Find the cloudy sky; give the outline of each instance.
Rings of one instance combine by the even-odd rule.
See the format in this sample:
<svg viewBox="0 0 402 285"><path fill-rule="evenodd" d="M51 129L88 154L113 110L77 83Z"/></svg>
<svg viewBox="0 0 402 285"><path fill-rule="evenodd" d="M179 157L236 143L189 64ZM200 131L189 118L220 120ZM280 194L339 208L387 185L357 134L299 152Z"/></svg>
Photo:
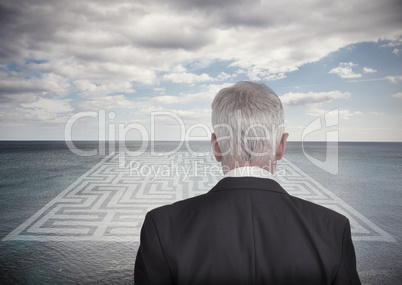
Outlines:
<svg viewBox="0 0 402 285"><path fill-rule="evenodd" d="M206 137L211 130L210 105L215 94L221 88L242 80L251 80L266 83L280 96L285 107L286 125L291 140L325 140L327 131L337 130L341 141L402 141L402 2L397 0L299 1L213 0L77 1L1 0L0 6L0 140L64 140L67 132L74 139L118 138L137 139L178 140L184 134L190 137ZM309 124L332 110L337 112L339 119L335 125L329 127L322 121L322 129L312 132L305 131Z"/></svg>

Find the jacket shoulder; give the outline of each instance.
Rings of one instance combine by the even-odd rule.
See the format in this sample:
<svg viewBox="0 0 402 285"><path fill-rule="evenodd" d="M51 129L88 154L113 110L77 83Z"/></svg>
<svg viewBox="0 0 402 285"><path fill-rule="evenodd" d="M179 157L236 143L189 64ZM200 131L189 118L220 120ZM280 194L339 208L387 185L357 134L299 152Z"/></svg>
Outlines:
<svg viewBox="0 0 402 285"><path fill-rule="evenodd" d="M300 207L307 211L312 212L314 212L318 214L326 215L336 220L344 221L344 220L348 218L342 214L341 214L333 209L330 208L323 205L316 204L316 203L305 200L301 198L296 197L289 195L293 201L294 205L298 207ZM329 207L332 204L328 204Z"/></svg>

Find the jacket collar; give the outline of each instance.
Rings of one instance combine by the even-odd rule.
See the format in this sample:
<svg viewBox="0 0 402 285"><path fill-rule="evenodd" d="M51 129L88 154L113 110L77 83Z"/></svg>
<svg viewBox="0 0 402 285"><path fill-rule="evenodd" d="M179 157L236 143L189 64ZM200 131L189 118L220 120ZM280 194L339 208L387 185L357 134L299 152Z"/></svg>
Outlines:
<svg viewBox="0 0 402 285"><path fill-rule="evenodd" d="M224 177L208 192L215 192L219 191L239 189L258 190L262 190L280 193L281 194L287 194L287 192L281 187L279 183L274 180L268 178L248 177Z"/></svg>

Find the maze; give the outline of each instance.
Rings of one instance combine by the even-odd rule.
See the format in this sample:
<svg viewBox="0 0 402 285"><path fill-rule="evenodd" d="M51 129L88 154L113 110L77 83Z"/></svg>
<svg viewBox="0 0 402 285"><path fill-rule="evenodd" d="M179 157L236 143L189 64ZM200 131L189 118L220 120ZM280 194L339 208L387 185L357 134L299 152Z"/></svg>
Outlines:
<svg viewBox="0 0 402 285"><path fill-rule="evenodd" d="M41 209L2 240L68 241L80 240L127 242L138 242L140 231L146 212L156 207L205 193L211 189L222 177L219 165L214 160L212 155L202 156L193 156L186 152L179 152L169 156L157 156L145 153L134 158L124 154L111 154L105 158L77 180ZM284 175L277 177L278 182L292 195L319 204L343 214L349 218L351 224L353 240L358 241L376 241L395 242L394 238L374 224L342 200L287 160L282 160L278 167Z"/></svg>

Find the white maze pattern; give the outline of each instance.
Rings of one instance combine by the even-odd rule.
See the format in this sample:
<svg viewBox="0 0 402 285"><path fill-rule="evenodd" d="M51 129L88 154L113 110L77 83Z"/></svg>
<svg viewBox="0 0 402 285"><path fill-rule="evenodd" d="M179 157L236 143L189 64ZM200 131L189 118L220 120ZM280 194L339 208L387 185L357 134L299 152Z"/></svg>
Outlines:
<svg viewBox="0 0 402 285"><path fill-rule="evenodd" d="M211 155L197 157L185 152L179 152L169 156L157 156L146 153L136 157L128 156L121 154L110 154L67 188L30 218L2 240L68 241L81 240L127 242L138 242L140 231L146 212L156 207L205 193L211 189L222 177L220 168ZM353 240L358 241L378 241L395 242L394 238L364 217L350 206L287 160L283 160L278 167L285 175L277 177L278 182L292 195L305 199L332 209L343 214L348 217L351 223Z"/></svg>

